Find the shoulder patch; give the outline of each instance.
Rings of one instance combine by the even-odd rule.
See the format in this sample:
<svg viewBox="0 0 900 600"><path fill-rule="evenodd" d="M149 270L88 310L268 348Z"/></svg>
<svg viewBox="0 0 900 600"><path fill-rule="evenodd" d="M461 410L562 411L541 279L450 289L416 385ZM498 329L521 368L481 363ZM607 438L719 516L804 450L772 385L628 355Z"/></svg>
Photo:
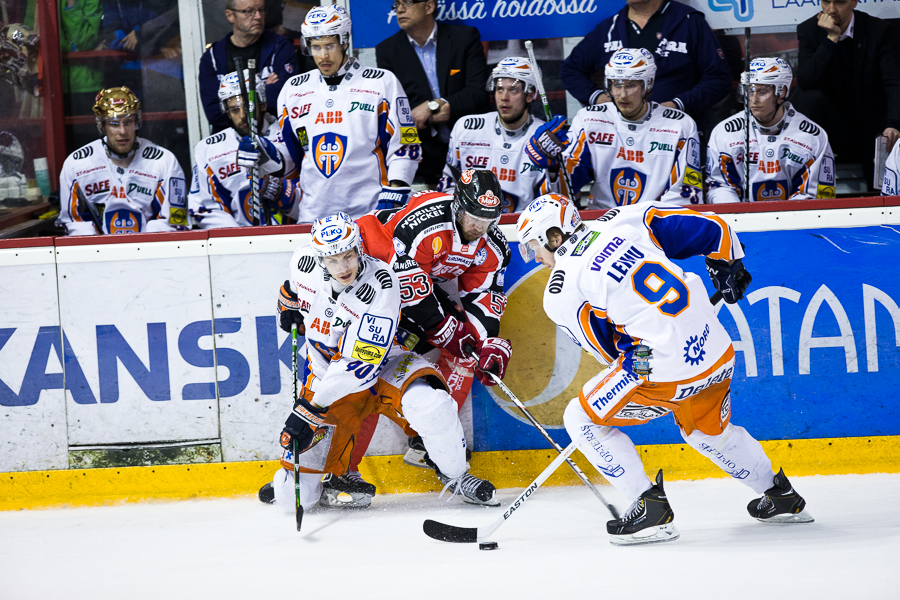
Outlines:
<svg viewBox="0 0 900 600"><path fill-rule="evenodd" d="M663 112L662 117L675 120L680 120L685 117L685 113L679 110L671 108L666 108Z"/></svg>
<svg viewBox="0 0 900 600"><path fill-rule="evenodd" d="M374 277L381 283L382 289L389 289L393 287L390 275L386 270L382 269L375 272Z"/></svg>
<svg viewBox="0 0 900 600"><path fill-rule="evenodd" d="M302 256L299 260L297 266L298 270L305 273L309 273L313 271L316 265L316 262L314 258L310 256Z"/></svg>
<svg viewBox="0 0 900 600"><path fill-rule="evenodd" d="M163 150L155 146L150 146L143 149L141 154L144 159L151 160L157 160L163 157Z"/></svg>
<svg viewBox="0 0 900 600"><path fill-rule="evenodd" d="M485 124L485 119L482 117L469 117L465 119L463 125L464 129L471 130L475 130L482 129Z"/></svg>
<svg viewBox="0 0 900 600"><path fill-rule="evenodd" d="M744 126L744 119L739 117L730 120L725 123L724 128L726 132L731 133L743 130Z"/></svg>
<svg viewBox="0 0 900 600"><path fill-rule="evenodd" d="M213 145L220 142L224 141L226 138L226 132L221 132L209 137L205 141L206 145Z"/></svg>
<svg viewBox="0 0 900 600"><path fill-rule="evenodd" d="M293 86L299 86L307 82L310 77L310 73L305 73L294 77L289 80L289 84Z"/></svg>
<svg viewBox="0 0 900 600"><path fill-rule="evenodd" d="M363 284L355 291L355 296L361 301L366 304L370 304L374 300L375 294L375 290L368 284Z"/></svg>
<svg viewBox="0 0 900 600"><path fill-rule="evenodd" d="M363 70L361 75L363 78L374 79L379 79L384 77L385 71L380 69L374 68L367 68Z"/></svg>
<svg viewBox="0 0 900 600"><path fill-rule="evenodd" d="M587 111L594 112L606 112L608 109L607 102L602 104L597 104L589 106L585 108Z"/></svg>
<svg viewBox="0 0 900 600"><path fill-rule="evenodd" d="M553 273L548 284L548 291L552 294L559 294L562 290L564 284L565 274L563 270L558 270Z"/></svg>
<svg viewBox="0 0 900 600"><path fill-rule="evenodd" d="M820 134L820 130L818 126L811 122L807 120L802 120L799 126L800 131L807 133L813 136L817 136Z"/></svg>
<svg viewBox="0 0 900 600"><path fill-rule="evenodd" d="M86 146L74 152L72 155L73 160L80 160L84 159L93 155L94 151L93 146Z"/></svg>
<svg viewBox="0 0 900 600"><path fill-rule="evenodd" d="M601 216L594 220L597 222L603 222L608 221L612 219L619 214L620 210L615 208L609 210Z"/></svg>

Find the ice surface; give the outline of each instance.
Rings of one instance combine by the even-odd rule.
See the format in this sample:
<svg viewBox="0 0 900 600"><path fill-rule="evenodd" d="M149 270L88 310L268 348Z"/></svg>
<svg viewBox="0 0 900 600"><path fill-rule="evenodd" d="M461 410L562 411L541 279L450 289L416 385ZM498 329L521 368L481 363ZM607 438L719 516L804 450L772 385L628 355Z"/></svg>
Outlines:
<svg viewBox="0 0 900 600"><path fill-rule="evenodd" d="M476 544L450 544L431 540L421 532L424 518L470 527L491 523L503 509L465 505L456 497L449 506L435 494L378 495L368 511L313 510L306 514L302 533L296 533L292 515L252 498L120 505L111 507L0 512L0 600L206 599L257 598L277 600L397 598L411 600L442 598L489 600L509 598L614 599L628 598L699 599L779 598L797 600L900 598L900 474L793 477L791 481L804 496L816 523L790 526L765 526L748 517L745 506L755 495L741 484L727 479L665 483L682 538L670 543L631 547L612 547L605 532L606 510L584 487L542 488L492 536L500 548L490 552L479 551ZM601 491L623 510L625 502L607 485ZM519 489L500 490L503 508L517 496Z"/></svg>

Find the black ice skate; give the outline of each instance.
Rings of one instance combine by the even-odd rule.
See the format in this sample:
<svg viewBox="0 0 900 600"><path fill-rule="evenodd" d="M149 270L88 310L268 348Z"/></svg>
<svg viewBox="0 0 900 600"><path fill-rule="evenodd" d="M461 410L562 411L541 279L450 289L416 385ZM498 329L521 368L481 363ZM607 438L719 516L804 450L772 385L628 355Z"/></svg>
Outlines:
<svg viewBox="0 0 900 600"><path fill-rule="evenodd" d="M275 496L274 489L271 483L267 483L261 487L258 493L259 500L264 503L269 504L275 504Z"/></svg>
<svg viewBox="0 0 900 600"><path fill-rule="evenodd" d="M403 459L405 463L411 466L433 470L437 467L429 457L428 453L420 436L416 436L408 439L408 449ZM471 450L466 447L466 452L467 470L469 467L469 462L471 459Z"/></svg>
<svg viewBox="0 0 900 600"><path fill-rule="evenodd" d="M376 487L362 479L358 472L350 471L342 477L327 473L323 479L323 491L318 503L322 506L332 508L366 508L371 504L372 498L376 493Z"/></svg>
<svg viewBox="0 0 900 600"><path fill-rule="evenodd" d="M672 541L677 540L680 534L672 522L674 518L674 514L667 500L663 487L663 475L661 469L656 476L656 484L639 497L619 520L611 520L607 522L607 530L610 535L610 542L614 545L633 545Z"/></svg>
<svg viewBox="0 0 900 600"><path fill-rule="evenodd" d="M449 490L451 494L450 498L459 493L466 503L495 507L500 505L500 501L495 498L496 494L496 489L489 481L480 479L471 475L467 472L458 478L452 479L442 473L436 467L436 473L439 479L445 486L441 493L441 497L443 497L444 492Z"/></svg>
<svg viewBox="0 0 900 600"><path fill-rule="evenodd" d="M751 501L747 507L749 514L761 522L777 524L788 523L807 523L815 521L805 509L806 502L793 488L781 468L775 476L773 487L767 490L761 498Z"/></svg>

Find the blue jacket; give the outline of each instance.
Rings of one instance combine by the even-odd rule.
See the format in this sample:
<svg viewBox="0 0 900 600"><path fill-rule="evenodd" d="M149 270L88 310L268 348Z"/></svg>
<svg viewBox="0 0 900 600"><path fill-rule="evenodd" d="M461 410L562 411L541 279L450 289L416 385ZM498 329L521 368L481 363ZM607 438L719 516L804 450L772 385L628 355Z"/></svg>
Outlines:
<svg viewBox="0 0 900 600"><path fill-rule="evenodd" d="M260 64L258 70L260 77L266 79L272 72L277 73L279 80L275 83L266 85L267 112L275 115L277 109L275 105L282 87L290 77L299 73L299 65L296 53L291 40L269 31L264 31L261 36ZM201 57L198 76L201 99L206 115L213 133L232 126L227 116L221 112L218 99L219 75L225 75L233 70L227 63L226 41L231 33L211 46Z"/></svg>
<svg viewBox="0 0 900 600"><path fill-rule="evenodd" d="M664 20L659 47L653 52L657 67L655 83L649 99L658 102L672 101L696 120L706 109L725 97L732 89L731 76L726 60L716 38L701 12L690 6L671 0L663 8ZM628 7L626 6L615 15L604 20L581 41L561 64L559 72L564 88L582 103L589 104L602 90L589 77L599 70L601 82L604 69L610 58L617 50L628 46Z"/></svg>

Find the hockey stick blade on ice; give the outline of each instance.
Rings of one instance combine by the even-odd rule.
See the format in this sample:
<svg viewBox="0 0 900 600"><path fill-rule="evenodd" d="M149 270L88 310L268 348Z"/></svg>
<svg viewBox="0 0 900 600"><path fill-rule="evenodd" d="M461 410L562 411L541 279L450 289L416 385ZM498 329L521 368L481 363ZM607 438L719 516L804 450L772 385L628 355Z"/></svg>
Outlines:
<svg viewBox="0 0 900 600"><path fill-rule="evenodd" d="M504 511L497 520L487 526L474 528L469 528L450 525L431 520L426 520L423 525L423 532L434 540L456 543L473 543L486 540L530 498L534 493L559 467L576 449L576 445L573 441L550 464Z"/></svg>

